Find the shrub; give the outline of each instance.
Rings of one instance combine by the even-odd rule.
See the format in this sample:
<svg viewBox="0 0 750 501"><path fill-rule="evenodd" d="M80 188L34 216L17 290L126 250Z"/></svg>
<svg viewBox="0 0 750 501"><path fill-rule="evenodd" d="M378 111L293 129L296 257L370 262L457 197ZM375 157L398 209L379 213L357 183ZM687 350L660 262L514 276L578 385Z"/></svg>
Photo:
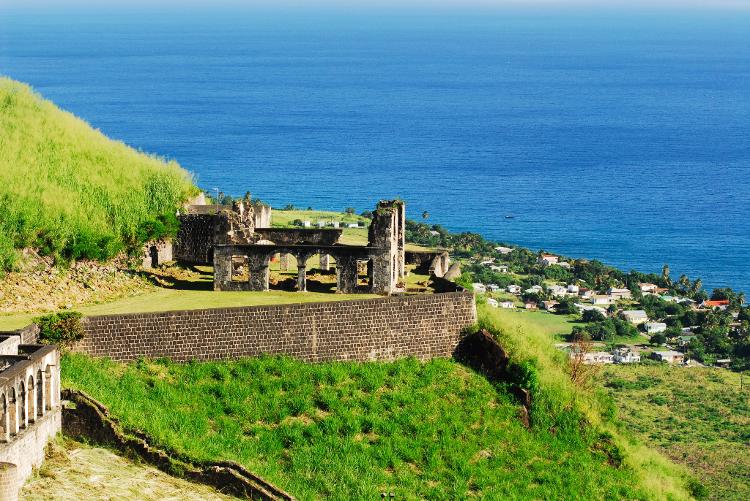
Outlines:
<svg viewBox="0 0 750 501"><path fill-rule="evenodd" d="M81 322L82 315L80 312L70 311L46 315L35 318L34 322L38 324L40 329L39 336L39 340L46 344L58 344L63 346L83 338L84 334Z"/></svg>

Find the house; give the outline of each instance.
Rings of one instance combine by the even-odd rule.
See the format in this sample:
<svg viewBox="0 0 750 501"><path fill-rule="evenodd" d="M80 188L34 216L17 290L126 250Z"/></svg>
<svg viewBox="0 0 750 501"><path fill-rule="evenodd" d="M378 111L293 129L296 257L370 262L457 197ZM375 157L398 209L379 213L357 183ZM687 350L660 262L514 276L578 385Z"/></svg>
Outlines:
<svg viewBox="0 0 750 501"><path fill-rule="evenodd" d="M507 291L512 294L517 295L521 294L522 290L522 288L518 285L510 285L507 287Z"/></svg>
<svg viewBox="0 0 750 501"><path fill-rule="evenodd" d="M729 300L706 300L700 305L704 308L711 308L709 309L718 308L724 311L729 305Z"/></svg>
<svg viewBox="0 0 750 501"><path fill-rule="evenodd" d="M551 285L547 289L551 295L555 297L559 297L566 296L567 294L567 288L562 286L556 285Z"/></svg>
<svg viewBox="0 0 750 501"><path fill-rule="evenodd" d="M500 287L496 284L488 284L486 287L489 292L498 292L500 291Z"/></svg>
<svg viewBox="0 0 750 501"><path fill-rule="evenodd" d="M436 236L440 235L440 232L434 230L430 230L430 232L429 232L431 236Z"/></svg>
<svg viewBox="0 0 750 501"><path fill-rule="evenodd" d="M543 301L542 304L542 308L547 311L551 312L555 312L555 308L559 303L560 302L553 300L549 300L547 301Z"/></svg>
<svg viewBox="0 0 750 501"><path fill-rule="evenodd" d="M685 357L683 353L675 351L667 351L665 352L654 352L652 356L657 360L665 362L672 364L680 364L684 363Z"/></svg>
<svg viewBox="0 0 750 501"><path fill-rule="evenodd" d="M632 298L632 294L630 290L625 288L613 288L608 289L607 293L611 296L616 300Z"/></svg>
<svg viewBox="0 0 750 501"><path fill-rule="evenodd" d="M326 221L322 220L318 220L320 221L317 221L316 226L319 228L324 228L326 225Z"/></svg>
<svg viewBox="0 0 750 501"><path fill-rule="evenodd" d="M473 290L478 293L485 293L486 291L486 287L484 284L480 283L473 283L472 286Z"/></svg>
<svg viewBox="0 0 750 501"><path fill-rule="evenodd" d="M487 300L487 304L495 308L497 308L499 305L498 301L492 298L488 298Z"/></svg>
<svg viewBox="0 0 750 501"><path fill-rule="evenodd" d="M624 347L622 348L617 348L613 353L613 359L614 363L637 363L641 361L641 357L639 353L632 351L630 348Z"/></svg>
<svg viewBox="0 0 750 501"><path fill-rule="evenodd" d="M492 270L499 273L508 273L509 269L510 268L506 265L494 265L490 266L491 269Z"/></svg>
<svg viewBox="0 0 750 501"><path fill-rule="evenodd" d="M613 303L614 301L612 297L608 295L599 295L597 294L590 297L590 302L595 305L608 305Z"/></svg>
<svg viewBox="0 0 750 501"><path fill-rule="evenodd" d="M340 228L340 223L339 221L336 221L332 222L333 229L334 228Z"/></svg>
<svg viewBox="0 0 750 501"><path fill-rule="evenodd" d="M571 264L567 262L562 261L557 263L558 265L559 266L565 269L571 269Z"/></svg>
<svg viewBox="0 0 750 501"><path fill-rule="evenodd" d="M527 294L537 294L541 293L543 289L541 285L535 285L524 291Z"/></svg>
<svg viewBox="0 0 750 501"><path fill-rule="evenodd" d="M578 294L581 299L586 300L590 300L594 293L592 290L585 288L580 288Z"/></svg>
<svg viewBox="0 0 750 501"><path fill-rule="evenodd" d="M479 264L483 266L489 266L493 264L494 264L494 259L488 259L481 261Z"/></svg>
<svg viewBox="0 0 750 501"><path fill-rule="evenodd" d="M689 298L679 297L675 299L678 304L685 304L691 306L695 304L697 302Z"/></svg>
<svg viewBox="0 0 750 501"><path fill-rule="evenodd" d="M729 368L731 364L731 359L727 358L728 359L717 359L714 365L717 367L725 368Z"/></svg>
<svg viewBox="0 0 750 501"><path fill-rule="evenodd" d="M657 292L658 286L654 284L650 283L638 283L640 290L643 294L653 294Z"/></svg>
<svg viewBox="0 0 750 501"><path fill-rule="evenodd" d="M647 313L643 310L626 310L621 312L621 315L623 319L635 325L639 325L648 322L648 317Z"/></svg>
<svg viewBox="0 0 750 501"><path fill-rule="evenodd" d="M524 306L526 310L536 310L537 308L538 307L536 302L528 301L527 301Z"/></svg>
<svg viewBox="0 0 750 501"><path fill-rule="evenodd" d="M608 352L589 352L583 354L583 362L590 365L593 364L610 364L614 362L614 358L612 354ZM576 358L577 354L576 352L571 352L570 355L571 358Z"/></svg>
<svg viewBox="0 0 750 501"><path fill-rule="evenodd" d="M579 303L575 303L576 308L581 311L597 311L606 317L608 315L607 311L603 308L597 306L587 305Z"/></svg>
<svg viewBox="0 0 750 501"><path fill-rule="evenodd" d="M499 306L504 309L511 309L515 308L515 304L511 301L504 301L500 302Z"/></svg>
<svg viewBox="0 0 750 501"><path fill-rule="evenodd" d="M558 264L559 260L560 259L556 256L547 254L544 254L540 255L537 262L541 265L543 266L547 266L551 265Z"/></svg>
<svg viewBox="0 0 750 501"><path fill-rule="evenodd" d="M503 255L506 255L512 252L513 249L508 247L500 246L496 247L493 249Z"/></svg>
<svg viewBox="0 0 750 501"><path fill-rule="evenodd" d="M303 221L302 225L307 228L311 227L311 221L307 220L306 220L304 221Z"/></svg>
<svg viewBox="0 0 750 501"><path fill-rule="evenodd" d="M569 284L568 286L567 284L567 291L568 293L578 295L580 291L580 289L578 285L573 284Z"/></svg>
<svg viewBox="0 0 750 501"><path fill-rule="evenodd" d="M357 228L359 227L359 223L358 223L354 222L356 223L349 223L347 224L347 228Z"/></svg>
<svg viewBox="0 0 750 501"><path fill-rule="evenodd" d="M648 334L653 334L665 332L667 329L666 323L658 322L645 322L645 329Z"/></svg>
<svg viewBox="0 0 750 501"><path fill-rule="evenodd" d="M677 336L677 343L679 347L684 347L689 345L691 341L697 337L697 336L693 334L679 336Z"/></svg>

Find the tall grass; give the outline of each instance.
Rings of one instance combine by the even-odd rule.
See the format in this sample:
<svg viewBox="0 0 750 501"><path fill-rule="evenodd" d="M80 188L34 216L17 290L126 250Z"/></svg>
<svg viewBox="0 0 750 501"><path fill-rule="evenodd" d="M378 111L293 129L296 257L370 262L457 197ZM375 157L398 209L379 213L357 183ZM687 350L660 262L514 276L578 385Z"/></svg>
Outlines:
<svg viewBox="0 0 750 501"><path fill-rule="evenodd" d="M103 259L137 243L145 222L168 218L186 198L196 190L189 175L174 162L168 162L139 152L120 142L111 140L71 114L63 111L34 93L28 86L6 78L0 79L0 271L12 268L17 258L17 249L28 247L38 248L43 254L69 259L85 257Z"/></svg>

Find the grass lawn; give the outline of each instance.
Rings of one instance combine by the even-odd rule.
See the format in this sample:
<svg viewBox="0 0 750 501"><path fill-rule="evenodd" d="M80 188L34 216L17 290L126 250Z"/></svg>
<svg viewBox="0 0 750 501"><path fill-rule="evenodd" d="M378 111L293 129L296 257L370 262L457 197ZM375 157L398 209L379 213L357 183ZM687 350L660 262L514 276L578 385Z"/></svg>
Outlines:
<svg viewBox="0 0 750 501"><path fill-rule="evenodd" d="M564 315L557 315L541 311L527 311L519 309L508 310L499 308L494 312L494 316L505 330L524 333L530 331L541 333L548 336L551 340L558 341L564 340L564 336L569 335L576 324L571 317Z"/></svg>
<svg viewBox="0 0 750 501"><path fill-rule="evenodd" d="M213 291L211 271L210 267L197 267L197 273L177 280L168 278L169 285L164 287L155 287L153 291L105 303L77 307L76 310L88 316L113 314L154 312L175 310L231 307L350 300L380 297L373 294L338 294L327 292L300 292L277 290L271 290L263 292L245 292ZM0 330L11 330L23 327L29 324L33 318L42 313L36 312L0 316ZM289 274L290 278L297 275Z"/></svg>
<svg viewBox="0 0 750 501"><path fill-rule="evenodd" d="M673 367L666 365L606 366L601 376L603 385L616 402L622 427L632 432L648 444L661 450L675 462L684 464L694 471L706 487L709 499L736 500L750 500L750 389L747 385L750 377L745 377L744 390L740 391L740 375L723 369Z"/></svg>
<svg viewBox="0 0 750 501"><path fill-rule="evenodd" d="M159 444L198 459L228 459L237 461L301 499L378 499L381 492L394 492L398 499L463 499L471 497L491 499L641 499L646 497L628 467L613 468L597 444L598 434L580 432L578 428L550 430L544 427L527 431L518 419L518 403L502 388L493 387L485 378L450 360L435 360L424 363L409 358L395 362L306 364L286 358L260 358L218 363L179 363L143 361L128 365L67 354L62 363L63 385L84 390L104 403L127 428L143 430Z"/></svg>

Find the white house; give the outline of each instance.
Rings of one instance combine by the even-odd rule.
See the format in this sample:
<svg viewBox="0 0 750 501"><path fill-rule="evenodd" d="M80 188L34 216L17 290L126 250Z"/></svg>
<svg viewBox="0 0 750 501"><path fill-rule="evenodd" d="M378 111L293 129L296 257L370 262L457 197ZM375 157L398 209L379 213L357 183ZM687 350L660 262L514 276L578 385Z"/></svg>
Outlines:
<svg viewBox="0 0 750 501"><path fill-rule="evenodd" d="M497 308L499 305L498 301L492 298L488 298L487 301L488 305Z"/></svg>
<svg viewBox="0 0 750 501"><path fill-rule="evenodd" d="M589 352L583 354L583 362L590 365L593 364L609 364L613 363L614 359L613 354L606 352ZM578 355L574 351L570 353L570 358L574 358Z"/></svg>
<svg viewBox="0 0 750 501"><path fill-rule="evenodd" d="M544 266L555 265L553 264L558 264L559 260L558 256L551 255L547 254L543 254L539 256L538 260L538 264L540 264Z"/></svg>
<svg viewBox="0 0 750 501"><path fill-rule="evenodd" d="M639 283L639 287L641 292L645 294L655 294L657 291L658 287L656 284L648 283Z"/></svg>
<svg viewBox="0 0 750 501"><path fill-rule="evenodd" d="M507 291L512 294L517 295L521 294L522 290L522 288L518 285L512 284L514 285L510 285L507 287Z"/></svg>
<svg viewBox="0 0 750 501"><path fill-rule="evenodd" d="M311 227L311 221L307 220L306 220L302 222L303 226L304 227Z"/></svg>
<svg viewBox="0 0 750 501"><path fill-rule="evenodd" d="M598 306L588 305L583 304L579 303L575 303L575 306L581 311L597 311L606 317L607 315L607 310Z"/></svg>
<svg viewBox="0 0 750 501"><path fill-rule="evenodd" d="M643 310L626 310L621 313L622 318L630 323L635 325L639 325L648 322L648 317L647 313Z"/></svg>
<svg viewBox="0 0 750 501"><path fill-rule="evenodd" d="M543 301L542 304L542 308L547 311L552 312L554 312L557 305L559 305L559 302L554 300L549 300L547 301Z"/></svg>
<svg viewBox="0 0 750 501"><path fill-rule="evenodd" d="M480 265L487 266L494 264L494 259L487 259L480 262Z"/></svg>
<svg viewBox="0 0 750 501"><path fill-rule="evenodd" d="M617 299L624 299L632 297L632 293L629 289L623 288L610 288L607 292L609 295Z"/></svg>
<svg viewBox="0 0 750 501"><path fill-rule="evenodd" d="M499 303L499 305L500 307L506 309L513 309L515 306L513 302L511 301L503 301Z"/></svg>
<svg viewBox="0 0 750 501"><path fill-rule="evenodd" d="M430 230L430 232L429 232L431 236L436 236L440 235L440 232L434 230Z"/></svg>
<svg viewBox="0 0 750 501"><path fill-rule="evenodd" d="M665 352L654 352L653 356L656 360L663 361L667 362L671 364L678 363L683 363L685 359L685 355L683 353L675 351L667 351Z"/></svg>
<svg viewBox="0 0 750 501"><path fill-rule="evenodd" d="M584 300L590 300L594 293L592 290L588 289L579 289L579 297Z"/></svg>
<svg viewBox="0 0 750 501"><path fill-rule="evenodd" d="M597 305L607 305L612 304L613 300L612 296L606 295L602 295L594 294L596 295L591 295L590 300L592 304Z"/></svg>
<svg viewBox="0 0 750 501"><path fill-rule="evenodd" d="M528 294L537 294L543 291L543 287L539 285L535 285L524 291L524 292Z"/></svg>
<svg viewBox="0 0 750 501"><path fill-rule="evenodd" d="M333 229L334 228L338 228L340 227L340 223L339 221L336 221L332 222Z"/></svg>
<svg viewBox="0 0 750 501"><path fill-rule="evenodd" d="M613 353L613 359L614 363L637 363L641 361L641 357L638 353L633 351L629 348L617 348Z"/></svg>
<svg viewBox="0 0 750 501"><path fill-rule="evenodd" d="M491 269L492 270L499 273L508 273L509 269L510 268L506 265L494 265L490 266Z"/></svg>
<svg viewBox="0 0 750 501"><path fill-rule="evenodd" d="M347 226L347 228L357 228L359 227L359 223L348 223Z"/></svg>
<svg viewBox="0 0 750 501"><path fill-rule="evenodd" d="M571 264L569 262L561 261L562 262L558 262L557 265L565 269L569 269L571 268Z"/></svg>
<svg viewBox="0 0 750 501"><path fill-rule="evenodd" d="M648 334L653 334L665 332L667 329L666 323L658 322L645 322L645 329Z"/></svg>
<svg viewBox="0 0 750 501"><path fill-rule="evenodd" d="M473 282L472 287L475 292L481 293L485 293L486 291L486 287L484 284L480 283L474 283Z"/></svg>
<svg viewBox="0 0 750 501"><path fill-rule="evenodd" d="M498 292L500 291L500 287L496 284L488 284L486 287L489 292Z"/></svg>
<svg viewBox="0 0 750 501"><path fill-rule="evenodd" d="M552 285L548 287L548 289L549 293L555 297L561 297L567 295L567 288L559 285Z"/></svg>
<svg viewBox="0 0 750 501"><path fill-rule="evenodd" d="M513 249L508 247L500 246L494 248L496 251L503 255L506 255L510 253Z"/></svg>
<svg viewBox="0 0 750 501"><path fill-rule="evenodd" d="M324 228L326 225L326 221L322 220L320 220L315 224L320 228Z"/></svg>
<svg viewBox="0 0 750 501"><path fill-rule="evenodd" d="M573 284L569 284L568 286L567 284L567 291L568 293L578 295L580 291L580 289L578 285Z"/></svg>

